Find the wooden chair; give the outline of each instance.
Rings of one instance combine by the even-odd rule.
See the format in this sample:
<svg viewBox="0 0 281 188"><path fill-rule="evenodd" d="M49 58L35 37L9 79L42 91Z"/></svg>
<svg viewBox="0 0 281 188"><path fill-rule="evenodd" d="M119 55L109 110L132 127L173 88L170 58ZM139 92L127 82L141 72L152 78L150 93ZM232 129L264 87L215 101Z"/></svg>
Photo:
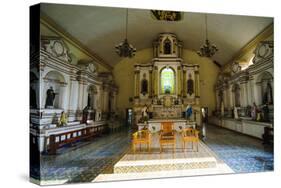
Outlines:
<svg viewBox="0 0 281 188"><path fill-rule="evenodd" d="M162 151L163 145L173 145L173 153L174 151L176 146L176 142L175 135L173 128L173 123L171 122L162 122L161 125L160 136L159 140L160 146L160 154Z"/></svg>
<svg viewBox="0 0 281 188"><path fill-rule="evenodd" d="M147 130L142 130L138 131L134 133L133 132L132 146L134 154L136 150L136 145L140 144L140 150L141 148L141 144L146 144L147 146L148 151L150 152L151 136L150 132Z"/></svg>
<svg viewBox="0 0 281 188"><path fill-rule="evenodd" d="M187 128L182 131L182 142L183 152L185 148L185 143L191 142L192 144L192 149L194 148L193 146L195 142L196 144L196 146L197 150L195 151L198 151L199 137L199 131L195 130L197 129L191 128Z"/></svg>

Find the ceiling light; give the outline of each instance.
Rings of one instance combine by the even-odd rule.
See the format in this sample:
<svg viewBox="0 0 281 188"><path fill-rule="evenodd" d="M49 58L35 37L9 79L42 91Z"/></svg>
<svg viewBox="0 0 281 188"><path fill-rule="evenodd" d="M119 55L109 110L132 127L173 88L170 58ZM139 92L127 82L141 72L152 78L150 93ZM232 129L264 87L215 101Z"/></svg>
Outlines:
<svg viewBox="0 0 281 188"><path fill-rule="evenodd" d="M205 13L205 21L206 33L206 37L205 44L204 44L201 46L199 51L197 51L197 53L199 56L208 57L212 57L218 50L218 49L215 44L211 44L208 39L207 23L207 16Z"/></svg>
<svg viewBox="0 0 281 188"><path fill-rule="evenodd" d="M123 41L119 44L115 46L116 52L120 57L127 57L131 58L131 57L135 56L136 48L135 48L130 44L129 43L127 38L128 24L128 9L126 9L126 33L124 41Z"/></svg>

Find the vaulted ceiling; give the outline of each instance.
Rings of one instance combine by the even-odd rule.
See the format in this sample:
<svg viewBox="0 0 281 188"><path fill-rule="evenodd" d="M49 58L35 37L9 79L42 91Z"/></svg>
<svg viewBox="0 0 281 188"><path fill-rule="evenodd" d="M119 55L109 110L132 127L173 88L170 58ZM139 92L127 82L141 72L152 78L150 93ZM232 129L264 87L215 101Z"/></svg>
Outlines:
<svg viewBox="0 0 281 188"><path fill-rule="evenodd" d="M120 43L125 38L125 23L126 9L122 8L114 8L104 7L68 5L50 4L42 4L41 9L44 14L69 34L112 66L113 66L122 59L115 53L115 45ZM159 21L152 18L150 10L136 9L129 9L128 32L128 38L130 43L139 51L143 49L152 47L152 41L156 38L159 33L167 32L171 32L176 34L180 40L184 42L184 48L197 51L204 42L205 38L205 18L203 13L191 13L185 12L183 16L183 20L176 22ZM208 37L211 42L216 44L220 51L212 58L222 65L230 61L233 56L249 42L253 39L268 26L273 22L273 18L266 17L238 16L214 14L207 14L208 20Z"/></svg>

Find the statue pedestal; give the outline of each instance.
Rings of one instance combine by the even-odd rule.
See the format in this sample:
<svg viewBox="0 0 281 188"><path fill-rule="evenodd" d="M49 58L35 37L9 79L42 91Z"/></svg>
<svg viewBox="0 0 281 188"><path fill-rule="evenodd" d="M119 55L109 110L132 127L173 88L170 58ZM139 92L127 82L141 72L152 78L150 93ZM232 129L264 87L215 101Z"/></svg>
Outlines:
<svg viewBox="0 0 281 188"><path fill-rule="evenodd" d="M47 109L31 109L30 112L31 118L31 122L34 126L38 126L39 129L46 127L56 127L53 125L56 125L61 114L63 110L64 109L49 109L45 108Z"/></svg>

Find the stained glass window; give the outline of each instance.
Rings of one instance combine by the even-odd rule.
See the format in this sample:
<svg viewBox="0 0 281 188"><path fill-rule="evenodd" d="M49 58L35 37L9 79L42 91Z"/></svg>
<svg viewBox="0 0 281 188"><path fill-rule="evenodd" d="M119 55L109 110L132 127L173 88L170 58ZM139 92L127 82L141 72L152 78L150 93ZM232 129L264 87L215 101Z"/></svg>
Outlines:
<svg viewBox="0 0 281 188"><path fill-rule="evenodd" d="M174 71L170 68L164 68L161 73L161 93L166 94L170 94L174 93L174 86L175 82L174 77Z"/></svg>

